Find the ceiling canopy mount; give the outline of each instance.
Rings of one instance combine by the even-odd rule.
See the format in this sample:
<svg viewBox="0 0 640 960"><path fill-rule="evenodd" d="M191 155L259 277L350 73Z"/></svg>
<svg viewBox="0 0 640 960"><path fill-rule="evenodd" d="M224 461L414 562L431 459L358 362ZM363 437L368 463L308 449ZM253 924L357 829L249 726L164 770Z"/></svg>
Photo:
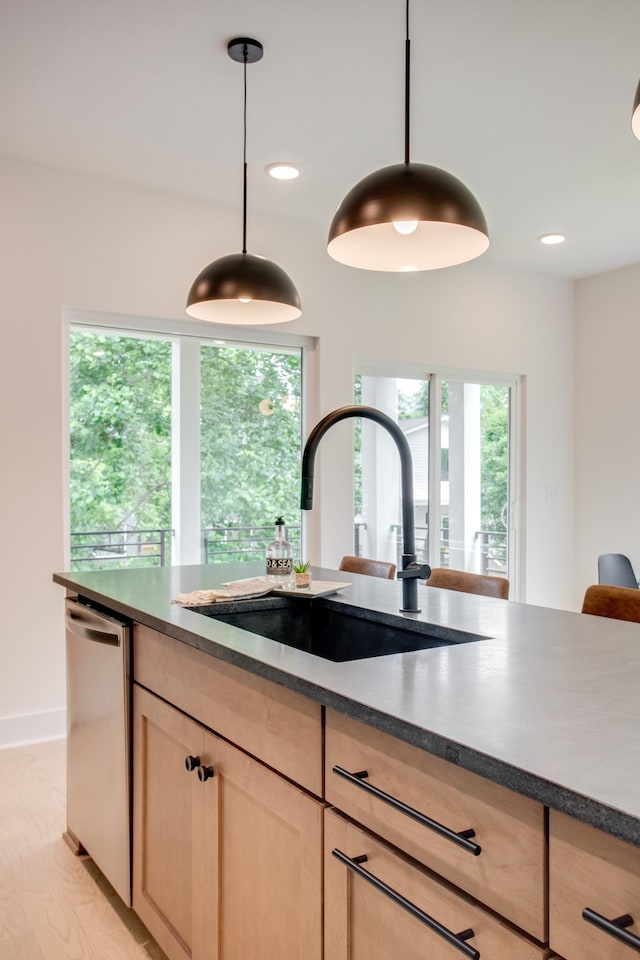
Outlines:
<svg viewBox="0 0 640 960"><path fill-rule="evenodd" d="M230 40L227 46L228 54L231 59L237 62L242 63L252 64L262 59L264 51L263 44L254 39L241 37Z"/></svg>

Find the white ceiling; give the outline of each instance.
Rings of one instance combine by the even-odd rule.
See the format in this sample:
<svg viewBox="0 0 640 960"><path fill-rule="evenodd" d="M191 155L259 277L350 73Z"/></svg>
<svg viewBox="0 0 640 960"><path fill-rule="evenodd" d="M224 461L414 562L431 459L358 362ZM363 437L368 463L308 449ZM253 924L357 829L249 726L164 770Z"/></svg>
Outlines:
<svg viewBox="0 0 640 960"><path fill-rule="evenodd" d="M227 58L226 41L235 36L255 37L265 45L264 60L248 68L249 243L252 209L313 222L324 237L337 204L350 187L374 169L403 160L404 0L0 0L0 153L60 167L237 205L240 224L242 180L242 66ZM640 3L630 0L413 0L411 11L412 97L412 159L442 167L462 179L477 197L488 220L492 243L487 259L562 276L579 277L640 261L640 143L630 132L631 106L640 74ZM298 181L283 185L263 174L266 164L283 158L298 162L304 170ZM543 248L535 238L553 230L569 237L563 247Z"/></svg>

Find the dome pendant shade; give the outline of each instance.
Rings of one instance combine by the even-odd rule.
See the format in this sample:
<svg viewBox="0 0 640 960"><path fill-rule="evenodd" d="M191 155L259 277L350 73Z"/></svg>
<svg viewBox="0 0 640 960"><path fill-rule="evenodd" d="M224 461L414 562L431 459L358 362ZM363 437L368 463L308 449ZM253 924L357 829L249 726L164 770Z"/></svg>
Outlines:
<svg viewBox="0 0 640 960"><path fill-rule="evenodd" d="M195 280L188 295L186 311L188 315L201 320L231 324L269 324L291 321L301 316L301 303L296 287L285 271L272 261L266 258L246 253L239 253L225 256L214 261L204 268Z"/></svg>
<svg viewBox="0 0 640 960"><path fill-rule="evenodd" d="M386 167L371 174L355 185L342 201L332 221L329 233L328 252L333 259L353 267L381 271L407 272L443 268L471 260L485 252L489 245L488 229L482 209L473 195L460 180L440 168L418 163L401 163ZM394 223L401 224L407 221L417 221L417 227L409 233L401 233Z"/></svg>
<svg viewBox="0 0 640 960"><path fill-rule="evenodd" d="M486 251L489 245L488 229L483 213L474 196L460 180L440 168L410 162L410 65L409 0L406 0L405 33L404 162L383 168L367 176L352 188L340 205L330 226L327 250L332 259L360 269L401 272L420 271L448 267L474 259Z"/></svg>
<svg viewBox="0 0 640 960"><path fill-rule="evenodd" d="M640 84L639 82L636 92L634 100L632 116L631 122L632 130L635 136L640 140Z"/></svg>

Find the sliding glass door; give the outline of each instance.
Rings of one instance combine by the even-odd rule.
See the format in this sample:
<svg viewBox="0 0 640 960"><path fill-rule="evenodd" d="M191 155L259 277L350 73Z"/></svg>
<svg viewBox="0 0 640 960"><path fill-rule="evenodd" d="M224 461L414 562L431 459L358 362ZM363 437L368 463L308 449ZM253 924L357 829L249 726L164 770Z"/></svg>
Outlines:
<svg viewBox="0 0 640 960"><path fill-rule="evenodd" d="M439 565L472 572L508 576L509 557L508 552L510 513L510 426L511 386L475 383L459 380L443 380L441 387L441 460L439 550Z"/></svg>
<svg viewBox="0 0 640 960"><path fill-rule="evenodd" d="M356 376L355 401L380 408L399 424L407 439L413 458L414 514L417 558L438 566L508 577L512 583L516 575L513 559L513 473L515 380L484 382L462 376L445 378L434 374L412 379L366 374ZM402 546L399 459L392 440L377 426L364 420L356 433L354 502L357 539L353 547L361 555L399 562Z"/></svg>

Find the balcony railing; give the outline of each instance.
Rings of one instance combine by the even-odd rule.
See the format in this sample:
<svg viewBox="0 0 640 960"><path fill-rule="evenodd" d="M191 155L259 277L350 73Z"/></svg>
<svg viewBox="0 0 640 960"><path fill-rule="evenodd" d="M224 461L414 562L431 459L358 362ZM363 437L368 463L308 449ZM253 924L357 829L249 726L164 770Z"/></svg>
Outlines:
<svg viewBox="0 0 640 960"><path fill-rule="evenodd" d="M482 574L507 577L507 532L481 530L475 532L474 539L479 544ZM448 521L445 519L440 528L440 567L450 567L450 531ZM421 562L428 562L428 526L416 526L415 530L416 550L416 555ZM397 523L391 527L396 539L397 565L401 565L402 545L402 526Z"/></svg>
<svg viewBox="0 0 640 960"><path fill-rule="evenodd" d="M480 530L476 533L476 537L480 539L480 545L482 561L482 573L497 576L508 576L508 558L507 551L508 541L506 532Z"/></svg>
<svg viewBox="0 0 640 960"><path fill-rule="evenodd" d="M262 526L251 525L249 526L222 526L205 528L202 532L202 558L204 563L221 562L238 562L264 559L267 545L274 540L274 525ZM301 525L286 525L286 537L294 548L295 558L300 557Z"/></svg>
<svg viewBox="0 0 640 960"><path fill-rule="evenodd" d="M71 537L71 562L73 570L90 569L103 569L111 567L162 566L171 564L171 538L174 532L169 528L72 532ZM251 561L263 559L267 546L274 538L274 525L223 525L202 529L202 563ZM480 530L474 535L479 542L482 573L501 576L507 576L507 533L503 532ZM416 526L416 553L419 560L427 562L428 556L428 526ZM444 522L440 531L440 566L449 566L450 545L448 524ZM361 556L366 522L357 519L354 523L354 551L357 556ZM294 548L296 558L300 557L301 525L287 525L287 536ZM401 565L402 543L402 526L397 524L390 527L396 541L397 565Z"/></svg>
<svg viewBox="0 0 640 960"><path fill-rule="evenodd" d="M131 529L100 531L80 531L71 533L71 564L73 570L84 569L103 569L114 566L164 566L170 564L170 552L171 538L173 531L169 528L158 528L154 529Z"/></svg>
<svg viewBox="0 0 640 960"><path fill-rule="evenodd" d="M80 531L71 533L71 564L73 570L90 569L102 569L114 567L163 566L171 564L171 538L174 530L168 528L151 529L131 529L100 531ZM253 561L264 559L267 545L274 539L274 525L253 525L241 526L226 525L202 529L202 563ZM296 557L300 556L301 525L289 525L287 529L287 537L293 545Z"/></svg>

